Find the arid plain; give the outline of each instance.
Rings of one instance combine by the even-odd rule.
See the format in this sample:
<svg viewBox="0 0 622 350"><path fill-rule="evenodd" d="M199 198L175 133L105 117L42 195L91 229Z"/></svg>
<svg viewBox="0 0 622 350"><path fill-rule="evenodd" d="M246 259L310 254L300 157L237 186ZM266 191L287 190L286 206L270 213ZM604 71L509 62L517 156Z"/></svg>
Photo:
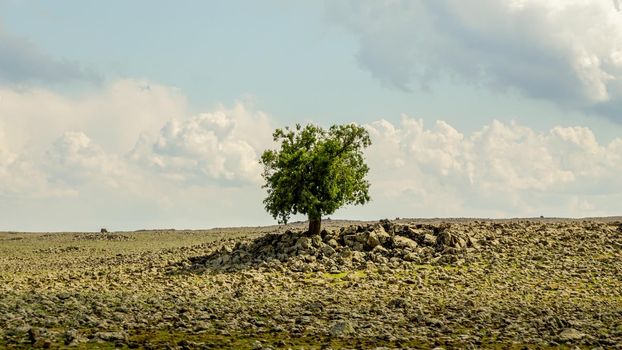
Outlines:
<svg viewBox="0 0 622 350"><path fill-rule="evenodd" d="M0 233L0 348L206 348L277 349L397 348L594 349L622 348L622 218L595 218L579 220L549 219L480 220L476 219L424 220L412 219L372 222L325 221L322 235L306 236L303 223L284 226L215 229L202 231L164 230L100 233Z"/></svg>

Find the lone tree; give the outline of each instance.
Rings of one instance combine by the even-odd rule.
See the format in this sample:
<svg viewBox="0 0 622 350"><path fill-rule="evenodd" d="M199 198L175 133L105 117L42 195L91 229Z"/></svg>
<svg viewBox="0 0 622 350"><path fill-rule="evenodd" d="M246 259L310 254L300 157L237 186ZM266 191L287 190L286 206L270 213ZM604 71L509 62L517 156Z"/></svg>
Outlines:
<svg viewBox="0 0 622 350"><path fill-rule="evenodd" d="M320 234L322 216L331 214L344 205L349 204L364 204L370 200L368 192L370 184L365 178L369 170L364 161L362 150L371 144L369 134L365 129L354 124L332 126L328 131L314 125L302 126L298 123L295 128L278 129L273 133L274 142L280 142L280 150L267 150L262 154L261 161L264 167L263 177L267 181L263 187L267 189L268 195L264 202L266 210L280 223L286 223L292 214L304 214L309 217L309 234Z"/></svg>

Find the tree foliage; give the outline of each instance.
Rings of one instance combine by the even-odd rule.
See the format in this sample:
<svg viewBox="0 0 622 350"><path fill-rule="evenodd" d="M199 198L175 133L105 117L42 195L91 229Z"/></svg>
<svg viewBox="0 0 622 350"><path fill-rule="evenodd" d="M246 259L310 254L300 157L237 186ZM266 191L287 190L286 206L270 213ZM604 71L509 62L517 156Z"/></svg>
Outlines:
<svg viewBox="0 0 622 350"><path fill-rule="evenodd" d="M332 126L328 131L314 125L302 126L298 123L294 129L286 128L276 130L273 135L275 142L280 143L280 150L266 150L260 159L264 167L263 176L266 182L263 187L267 189L268 195L264 202L266 210L281 223L287 223L290 215L298 213L308 215L310 221L318 221L318 227L322 216L332 214L339 208L348 204L364 204L370 200L368 192L370 184L365 178L369 170L364 161L362 150L372 144L369 135L365 129L354 124Z"/></svg>

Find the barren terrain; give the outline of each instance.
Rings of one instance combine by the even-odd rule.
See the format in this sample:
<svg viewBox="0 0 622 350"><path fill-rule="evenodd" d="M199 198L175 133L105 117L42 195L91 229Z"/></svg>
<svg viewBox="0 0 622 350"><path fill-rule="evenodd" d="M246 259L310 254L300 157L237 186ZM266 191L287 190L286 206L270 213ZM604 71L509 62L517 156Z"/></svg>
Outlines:
<svg viewBox="0 0 622 350"><path fill-rule="evenodd" d="M0 348L63 347L92 348L240 348L244 349L331 348L542 348L622 348L622 222L617 218L581 220L543 219L486 220L454 219L359 222L327 221L321 236L306 236L303 223L286 227L231 228L202 231L167 230L106 233L0 233Z"/></svg>

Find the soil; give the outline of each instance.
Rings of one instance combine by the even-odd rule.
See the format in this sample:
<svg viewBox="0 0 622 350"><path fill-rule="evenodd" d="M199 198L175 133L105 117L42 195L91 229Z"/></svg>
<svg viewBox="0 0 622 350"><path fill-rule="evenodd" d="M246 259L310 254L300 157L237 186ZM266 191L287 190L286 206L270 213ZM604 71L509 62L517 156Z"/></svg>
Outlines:
<svg viewBox="0 0 622 350"><path fill-rule="evenodd" d="M0 233L0 348L207 348L274 349L402 348L587 349L622 349L622 218L596 218L577 220L544 218L500 220L462 219L405 219L379 222L323 221L323 234L315 236L304 233L306 222L285 226L226 228L201 231L167 230L97 233Z"/></svg>

